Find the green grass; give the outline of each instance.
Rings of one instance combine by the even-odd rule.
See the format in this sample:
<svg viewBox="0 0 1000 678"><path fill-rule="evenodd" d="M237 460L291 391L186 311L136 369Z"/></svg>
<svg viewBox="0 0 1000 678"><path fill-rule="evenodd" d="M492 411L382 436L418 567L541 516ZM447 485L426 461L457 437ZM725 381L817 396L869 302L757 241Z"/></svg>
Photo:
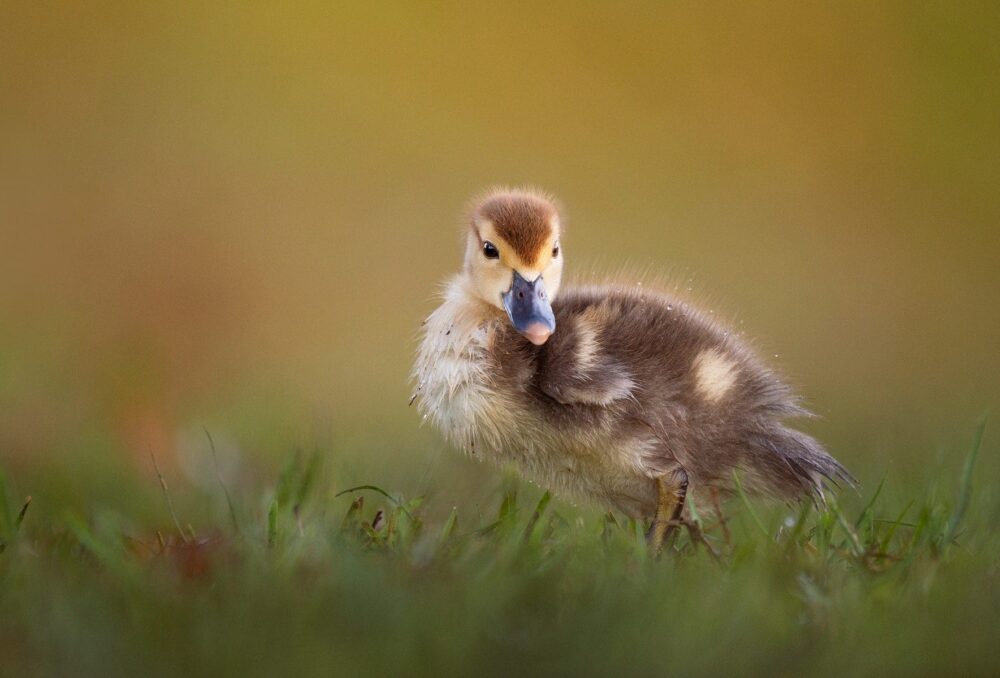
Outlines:
<svg viewBox="0 0 1000 678"><path fill-rule="evenodd" d="M665 673L810 674L996 674L1000 667L996 645L1000 616L1000 505L974 472L981 428L961 475L910 501L890 498L891 477L858 496L845 493L822 509L775 507L738 496L721 509L704 502L690 506L697 529L684 530L661 558L649 555L640 524L560 503L547 494L508 479L491 511L479 515L472 507L432 507L420 497L404 497L371 485L347 489L328 486L320 456L292 456L271 488L248 496L218 485L216 520L195 528L186 522L184 500L193 488L169 486L160 475L161 522L149 525L103 506L54 518L26 503L0 475L0 675L353 675L476 674L652 675Z"/></svg>

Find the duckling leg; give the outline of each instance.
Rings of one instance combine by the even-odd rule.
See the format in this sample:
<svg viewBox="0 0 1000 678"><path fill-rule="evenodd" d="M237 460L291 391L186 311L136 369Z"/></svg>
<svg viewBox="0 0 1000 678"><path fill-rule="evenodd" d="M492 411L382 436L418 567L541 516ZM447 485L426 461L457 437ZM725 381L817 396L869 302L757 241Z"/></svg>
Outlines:
<svg viewBox="0 0 1000 678"><path fill-rule="evenodd" d="M676 529L679 524L684 505L688 484L688 475L681 467L671 472L654 480L657 490L657 507L655 515L646 536L650 549L655 553L659 552L667 539Z"/></svg>

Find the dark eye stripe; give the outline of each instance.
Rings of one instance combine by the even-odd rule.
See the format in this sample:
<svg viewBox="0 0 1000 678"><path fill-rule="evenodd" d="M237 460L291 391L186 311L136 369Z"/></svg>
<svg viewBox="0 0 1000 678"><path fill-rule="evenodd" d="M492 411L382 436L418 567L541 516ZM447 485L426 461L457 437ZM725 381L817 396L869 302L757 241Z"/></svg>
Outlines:
<svg viewBox="0 0 1000 678"><path fill-rule="evenodd" d="M483 246L483 252L486 257L490 259L495 259L499 258L499 252L495 245L488 241L484 241Z"/></svg>

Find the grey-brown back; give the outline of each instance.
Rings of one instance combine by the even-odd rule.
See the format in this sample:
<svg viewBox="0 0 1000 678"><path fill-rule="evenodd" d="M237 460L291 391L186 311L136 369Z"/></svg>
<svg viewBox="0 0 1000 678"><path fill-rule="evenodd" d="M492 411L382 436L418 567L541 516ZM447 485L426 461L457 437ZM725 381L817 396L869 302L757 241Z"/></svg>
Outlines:
<svg viewBox="0 0 1000 678"><path fill-rule="evenodd" d="M493 349L498 387L520 391L550 427L580 438L590 430L610 430L622 438L655 437L655 451L643 456L651 478L679 465L687 471L694 487L712 487L731 493L735 470L751 490L784 499L812 498L821 500L824 481L854 483L852 476L810 436L786 427L785 418L808 415L790 388L737 337L690 304L655 291L614 286L565 289L554 304L558 330L546 344L537 348L505 326L498 334ZM706 355L715 371L705 369ZM703 383L715 375L719 383Z"/></svg>

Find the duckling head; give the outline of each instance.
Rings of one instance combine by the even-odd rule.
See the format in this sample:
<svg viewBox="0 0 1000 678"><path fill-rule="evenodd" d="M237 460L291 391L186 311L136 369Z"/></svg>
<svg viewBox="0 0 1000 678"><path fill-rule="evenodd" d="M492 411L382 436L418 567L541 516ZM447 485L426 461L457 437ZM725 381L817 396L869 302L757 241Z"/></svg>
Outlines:
<svg viewBox="0 0 1000 678"><path fill-rule="evenodd" d="M563 259L559 241L561 229L559 213L552 199L539 192L523 189L499 189L490 192L475 204L470 217L464 268L474 293L484 301L506 312L515 329L536 345L543 345L555 330L555 320L551 304L558 291L561 279Z"/></svg>

